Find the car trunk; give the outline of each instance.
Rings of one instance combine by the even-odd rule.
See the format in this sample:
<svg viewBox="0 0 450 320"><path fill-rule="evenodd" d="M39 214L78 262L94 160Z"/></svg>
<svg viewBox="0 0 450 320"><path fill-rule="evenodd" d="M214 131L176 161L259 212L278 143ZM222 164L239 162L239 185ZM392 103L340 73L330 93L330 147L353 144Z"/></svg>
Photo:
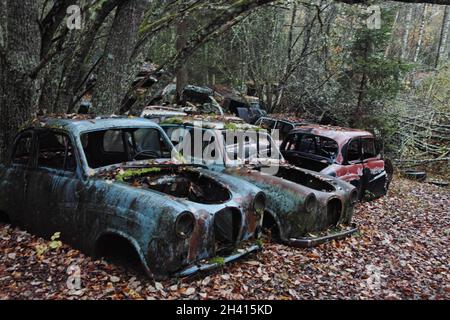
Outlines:
<svg viewBox="0 0 450 320"><path fill-rule="evenodd" d="M322 161L304 157L297 154L292 156L291 156L287 154L285 156L289 163L290 163L298 167L317 172L320 172L328 167L330 165L324 160Z"/></svg>
<svg viewBox="0 0 450 320"><path fill-rule="evenodd" d="M304 186L317 191L326 192L332 192L336 190L332 184L313 175L294 168L281 166L278 171L276 175L278 177Z"/></svg>

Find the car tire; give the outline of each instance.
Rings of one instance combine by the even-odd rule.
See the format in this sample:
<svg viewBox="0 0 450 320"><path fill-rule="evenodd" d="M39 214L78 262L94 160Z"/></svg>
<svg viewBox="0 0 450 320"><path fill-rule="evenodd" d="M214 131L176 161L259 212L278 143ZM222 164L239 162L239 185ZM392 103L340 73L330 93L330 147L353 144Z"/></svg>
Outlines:
<svg viewBox="0 0 450 320"><path fill-rule="evenodd" d="M427 178L427 174L426 172L411 170L408 170L404 171L404 176L409 179L421 182L424 182Z"/></svg>

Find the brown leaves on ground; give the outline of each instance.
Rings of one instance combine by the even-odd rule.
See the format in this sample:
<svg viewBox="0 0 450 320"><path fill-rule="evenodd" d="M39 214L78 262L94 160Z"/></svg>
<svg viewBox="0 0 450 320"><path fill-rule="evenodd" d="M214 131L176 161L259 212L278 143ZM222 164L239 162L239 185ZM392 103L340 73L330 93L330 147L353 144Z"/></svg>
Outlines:
<svg viewBox="0 0 450 320"><path fill-rule="evenodd" d="M323 299L450 299L449 250L450 220L450 190L405 180L399 180L394 183L389 196L370 203L360 204L355 213L355 221L360 228L360 232L347 240L329 243L314 249L297 249L267 242L263 252L208 274L202 274L190 279L155 282L136 272L101 261L96 261L67 246L51 248L46 241L5 225L0 226L0 299L7 299ZM68 288L69 266L78 266L81 273L81 287L77 290Z"/></svg>

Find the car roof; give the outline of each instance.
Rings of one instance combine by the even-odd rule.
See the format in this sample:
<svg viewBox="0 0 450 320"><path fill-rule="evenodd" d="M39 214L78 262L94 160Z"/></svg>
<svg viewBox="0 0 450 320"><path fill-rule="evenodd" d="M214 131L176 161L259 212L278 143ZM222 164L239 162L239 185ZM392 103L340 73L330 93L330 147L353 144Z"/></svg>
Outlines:
<svg viewBox="0 0 450 320"><path fill-rule="evenodd" d="M356 129L347 128L331 126L315 125L303 125L295 128L291 133L308 133L328 138L336 141L339 143L344 143L354 138L361 137L366 137L373 138L373 136L370 132Z"/></svg>
<svg viewBox="0 0 450 320"><path fill-rule="evenodd" d="M268 116L261 117L257 120L266 120L282 122L289 124L296 125L302 125L307 123L309 122L301 118L295 117L289 116L291 117L284 117L280 115L270 115Z"/></svg>
<svg viewBox="0 0 450 320"><path fill-rule="evenodd" d="M137 128L141 127L150 128L160 128L157 124L149 120L141 118L99 117L91 118L80 116L81 117L65 118L36 118L30 124L26 126L26 129L35 128L33 129L46 128L52 128L64 130L72 133L76 135L84 132L105 130L113 128Z"/></svg>
<svg viewBox="0 0 450 320"><path fill-rule="evenodd" d="M209 116L195 116L193 117L177 117L170 119L164 120L161 124L162 126L167 125L190 126L195 127L199 127L201 123L203 128L208 129L222 130L231 129L251 130L252 129L256 130L261 128L251 125L244 122L240 119L235 117Z"/></svg>

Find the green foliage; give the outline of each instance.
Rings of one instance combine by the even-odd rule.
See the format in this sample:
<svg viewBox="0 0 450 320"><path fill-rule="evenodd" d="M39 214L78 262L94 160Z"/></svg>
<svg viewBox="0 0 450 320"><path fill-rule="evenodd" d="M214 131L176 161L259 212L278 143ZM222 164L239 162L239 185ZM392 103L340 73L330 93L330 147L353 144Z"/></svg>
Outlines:
<svg viewBox="0 0 450 320"><path fill-rule="evenodd" d="M160 125L172 125L170 124L176 125L180 125L184 123L183 119L176 117L170 117L172 118L168 118L160 122Z"/></svg>
<svg viewBox="0 0 450 320"><path fill-rule="evenodd" d="M381 29L370 30L363 23L356 31L354 37L349 47L350 51L348 58L344 60L345 68L343 75L338 81L340 88L339 93L341 102L345 102L346 107L350 109L346 119L347 124L379 133L382 138L392 135L396 131L397 121L394 113L385 106L395 100L398 94L403 88L403 75L413 67L398 59L385 56L385 50L391 37L393 14L387 10L382 10L383 21Z"/></svg>
<svg viewBox="0 0 450 320"><path fill-rule="evenodd" d="M127 170L120 174L115 177L116 181L123 182L132 177L146 175L146 174L157 173L161 172L161 168L145 168L143 169L131 169Z"/></svg>
<svg viewBox="0 0 450 320"><path fill-rule="evenodd" d="M208 261L212 264L215 264L219 266L224 266L225 264L225 259L222 257L216 257L211 259Z"/></svg>
<svg viewBox="0 0 450 320"><path fill-rule="evenodd" d="M47 244L39 244L35 246L35 251L38 258L42 258L45 254L47 252L50 250L57 250L61 248L63 243L59 240L62 233L58 232L51 237L51 241Z"/></svg>

